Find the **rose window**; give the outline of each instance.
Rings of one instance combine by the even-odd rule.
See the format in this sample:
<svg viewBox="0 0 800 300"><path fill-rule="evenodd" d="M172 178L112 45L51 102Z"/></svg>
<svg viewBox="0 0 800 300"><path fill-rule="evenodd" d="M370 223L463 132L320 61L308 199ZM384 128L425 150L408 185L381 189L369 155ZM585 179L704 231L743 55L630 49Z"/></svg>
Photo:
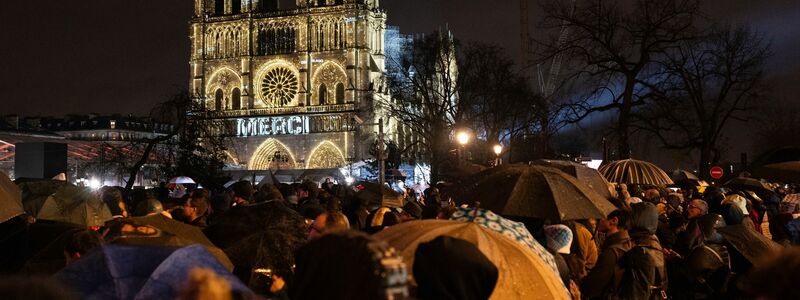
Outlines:
<svg viewBox="0 0 800 300"><path fill-rule="evenodd" d="M289 104L293 100L297 93L298 87L298 80L292 71L284 67L276 67L267 72L262 81L261 88L261 93L263 101L269 106L283 106Z"/></svg>

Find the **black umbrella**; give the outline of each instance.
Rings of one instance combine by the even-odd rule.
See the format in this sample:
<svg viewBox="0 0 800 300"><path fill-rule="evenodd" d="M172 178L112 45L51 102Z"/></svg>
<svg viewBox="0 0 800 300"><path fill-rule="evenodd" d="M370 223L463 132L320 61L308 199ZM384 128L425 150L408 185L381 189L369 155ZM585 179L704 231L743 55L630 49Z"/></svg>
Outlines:
<svg viewBox="0 0 800 300"><path fill-rule="evenodd" d="M774 163L765 165L758 167L753 170L753 176L779 182L800 183L800 161L788 161L786 162Z"/></svg>
<svg viewBox="0 0 800 300"><path fill-rule="evenodd" d="M772 188L765 183L753 178L741 177L736 177L724 183L724 186L731 187L743 190L766 191L772 191Z"/></svg>
<svg viewBox="0 0 800 300"><path fill-rule="evenodd" d="M53 274L65 266L66 262L64 255L65 246L74 234L86 228L74 224L63 222L43 220L40 220L28 226L28 236L26 245L15 245L18 247L26 247L30 254L21 272L31 275L49 275Z"/></svg>
<svg viewBox="0 0 800 300"><path fill-rule="evenodd" d="M223 266L230 270L234 269L230 260L222 250L217 247L205 236L200 228L170 219L160 214L148 216L116 220L114 222L129 222L134 228L138 226L148 226L157 229L150 234L128 234L121 232L117 232L109 234L116 237L112 242L116 244L139 245L176 246L180 247L198 244L205 246L209 252L217 258ZM112 226L116 230L120 230L122 226Z"/></svg>
<svg viewBox="0 0 800 300"><path fill-rule="evenodd" d="M378 205L382 207L402 207L404 203L403 195L384 185L383 186L377 183L369 182L361 182L355 185L358 190L356 197L361 200L374 205Z"/></svg>
<svg viewBox="0 0 800 300"><path fill-rule="evenodd" d="M690 181L699 182L700 180L695 174L689 171L680 169L676 169L670 173L670 177L673 181L677 182L682 181Z"/></svg>
<svg viewBox="0 0 800 300"><path fill-rule="evenodd" d="M278 274L289 274L294 263L293 252L306 241L307 231L304 218L296 212L279 202L271 201L247 206L236 206L216 218L213 224L204 230L209 239L226 253L234 265L234 273L245 282L252 282L251 273L254 268L262 268L269 269ZM257 286L250 287L261 290L269 287Z"/></svg>
<svg viewBox="0 0 800 300"><path fill-rule="evenodd" d="M24 210L29 214L33 216L37 216L41 208L49 196L53 194L62 186L69 185L68 182L49 179L40 179L20 178L14 181L21 190L22 200Z"/></svg>
<svg viewBox="0 0 800 300"><path fill-rule="evenodd" d="M505 216L525 217L545 219L556 221L597 218L602 218L617 208L605 198L571 176L557 169L543 166L512 165L508 164L493 168L475 175L460 191L455 191L457 203L473 205L479 201L482 208L488 209Z"/></svg>

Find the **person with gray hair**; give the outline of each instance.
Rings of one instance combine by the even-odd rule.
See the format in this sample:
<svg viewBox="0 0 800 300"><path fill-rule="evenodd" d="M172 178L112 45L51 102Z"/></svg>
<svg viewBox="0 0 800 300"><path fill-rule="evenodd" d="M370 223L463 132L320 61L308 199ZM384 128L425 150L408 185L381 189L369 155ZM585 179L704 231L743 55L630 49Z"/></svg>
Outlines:
<svg viewBox="0 0 800 300"><path fill-rule="evenodd" d="M708 214L708 206L707 202L699 199L695 199L690 201L687 207L687 215L688 219L694 219L701 216Z"/></svg>

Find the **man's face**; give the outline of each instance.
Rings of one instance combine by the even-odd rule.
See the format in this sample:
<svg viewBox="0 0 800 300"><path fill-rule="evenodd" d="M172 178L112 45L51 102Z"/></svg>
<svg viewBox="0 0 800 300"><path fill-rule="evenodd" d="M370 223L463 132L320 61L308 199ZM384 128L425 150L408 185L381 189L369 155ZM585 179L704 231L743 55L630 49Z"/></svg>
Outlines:
<svg viewBox="0 0 800 300"><path fill-rule="evenodd" d="M600 220L598 228L598 231L602 232L607 233L616 229L618 220L616 217L611 217L613 218L607 219L605 218Z"/></svg>
<svg viewBox="0 0 800 300"><path fill-rule="evenodd" d="M703 210L698 201L694 200L692 201L691 201L687 207L687 215L689 219L691 219L702 215L703 214Z"/></svg>

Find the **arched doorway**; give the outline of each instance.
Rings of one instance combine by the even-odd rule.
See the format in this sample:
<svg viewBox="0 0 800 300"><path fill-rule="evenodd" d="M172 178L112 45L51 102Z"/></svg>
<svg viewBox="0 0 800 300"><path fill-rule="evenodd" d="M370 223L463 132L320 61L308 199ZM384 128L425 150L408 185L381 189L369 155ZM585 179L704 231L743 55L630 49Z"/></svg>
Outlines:
<svg viewBox="0 0 800 300"><path fill-rule="evenodd" d="M323 141L310 153L306 169L320 169L340 167L346 164L344 156L341 150L336 145L329 141Z"/></svg>
<svg viewBox="0 0 800 300"><path fill-rule="evenodd" d="M261 143L251 157L248 165L248 169L255 170L282 169L294 169L296 164L293 154L286 145L273 138L269 138Z"/></svg>

